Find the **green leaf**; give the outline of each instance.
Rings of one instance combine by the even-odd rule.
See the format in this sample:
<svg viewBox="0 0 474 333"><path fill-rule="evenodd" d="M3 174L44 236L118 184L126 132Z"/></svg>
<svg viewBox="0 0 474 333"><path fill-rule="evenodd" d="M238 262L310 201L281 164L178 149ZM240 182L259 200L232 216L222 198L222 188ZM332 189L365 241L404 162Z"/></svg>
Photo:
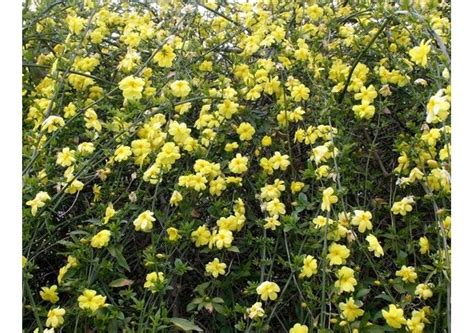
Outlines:
<svg viewBox="0 0 474 333"><path fill-rule="evenodd" d="M109 286L113 288L128 286L132 285L134 282L134 281L124 278L121 278L114 280L109 283Z"/></svg>
<svg viewBox="0 0 474 333"><path fill-rule="evenodd" d="M192 331L203 332L203 331L200 327L196 325L192 322L186 319L182 318L178 318L172 317L174 318L169 318L169 321L178 327L185 331Z"/></svg>
<svg viewBox="0 0 474 333"><path fill-rule="evenodd" d="M109 246L108 249L109 253L115 258L117 259L117 262L120 266L128 271L130 271L130 269L126 260L122 253L122 247L120 246Z"/></svg>
<svg viewBox="0 0 474 333"><path fill-rule="evenodd" d="M239 253L240 253L240 252L237 246L232 246L227 249L227 250L232 252Z"/></svg>

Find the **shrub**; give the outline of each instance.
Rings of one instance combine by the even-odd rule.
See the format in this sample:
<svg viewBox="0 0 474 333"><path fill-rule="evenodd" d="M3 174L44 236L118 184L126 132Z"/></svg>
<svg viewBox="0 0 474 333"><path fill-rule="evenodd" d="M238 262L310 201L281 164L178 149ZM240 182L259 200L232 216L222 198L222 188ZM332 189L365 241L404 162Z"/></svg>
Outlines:
<svg viewBox="0 0 474 333"><path fill-rule="evenodd" d="M181 330L215 332L328 332L447 331L450 324L450 56L450 3L445 1L291 1L261 0L252 2L182 1L42 1L24 4L23 53L23 251L24 329L28 331L56 328L65 331L132 332Z"/></svg>

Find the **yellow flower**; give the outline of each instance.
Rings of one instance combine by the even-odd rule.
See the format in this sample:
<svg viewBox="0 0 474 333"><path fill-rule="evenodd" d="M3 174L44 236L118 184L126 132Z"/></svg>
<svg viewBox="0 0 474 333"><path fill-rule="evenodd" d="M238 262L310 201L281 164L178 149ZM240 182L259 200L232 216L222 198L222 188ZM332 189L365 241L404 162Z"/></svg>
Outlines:
<svg viewBox="0 0 474 333"><path fill-rule="evenodd" d="M22 256L22 268L25 268L27 264L28 261L26 257L24 256Z"/></svg>
<svg viewBox="0 0 474 333"><path fill-rule="evenodd" d="M308 333L309 329L308 326L297 323L289 330L289 333Z"/></svg>
<svg viewBox="0 0 474 333"><path fill-rule="evenodd" d="M159 291L161 287L165 280L164 273L162 272L153 272L146 275L146 280L144 284L144 288L149 290L153 293Z"/></svg>
<svg viewBox="0 0 474 333"><path fill-rule="evenodd" d="M280 215L284 215L286 212L284 203L280 202L281 201L277 198L274 198L274 199L266 203L266 209L270 216L274 216L278 217Z"/></svg>
<svg viewBox="0 0 474 333"><path fill-rule="evenodd" d="M258 295L260 295L260 296L263 301L267 301L268 299L273 300L274 300L278 297L277 293L280 292L280 288L276 283L268 281L265 281L258 286L256 290Z"/></svg>
<svg viewBox="0 0 474 333"><path fill-rule="evenodd" d="M79 144L77 149L80 154L85 155L89 155L93 153L95 149L94 144L90 142L84 142L80 144Z"/></svg>
<svg viewBox="0 0 474 333"><path fill-rule="evenodd" d="M339 289L339 293L346 292L352 292L356 289L353 287L357 285L357 281L354 277L354 270L348 267L344 266L343 267L339 269L336 275L337 275L338 279L335 283L335 287Z"/></svg>
<svg viewBox="0 0 474 333"><path fill-rule="evenodd" d="M367 102L367 104L371 104L377 96L378 95L376 90L373 85L371 85L367 88L365 87L361 87L360 91L353 96L357 100L361 100L363 104L363 102Z"/></svg>
<svg viewBox="0 0 474 333"><path fill-rule="evenodd" d="M430 247L429 241L427 237L423 236L424 237L420 237L419 241L420 251L421 254L425 254L429 253Z"/></svg>
<svg viewBox="0 0 474 333"><path fill-rule="evenodd" d="M409 51L409 54L411 58L411 61L415 62L418 66L419 65L423 67L426 67L428 59L428 55L431 49L430 42L430 41L426 42L422 41L420 45L413 48Z"/></svg>
<svg viewBox="0 0 474 333"><path fill-rule="evenodd" d="M114 160L118 162L125 161L132 155L132 151L130 147L129 146L119 145L121 146L117 147L114 153Z"/></svg>
<svg viewBox="0 0 474 333"><path fill-rule="evenodd" d="M157 52L153 59L154 62L157 62L159 67L161 67L168 68L172 66L173 61L175 57L175 54L173 48L169 45L167 44L162 47L164 48L158 52Z"/></svg>
<svg viewBox="0 0 474 333"><path fill-rule="evenodd" d="M303 278L306 277L310 278L313 274L315 274L317 270L317 261L313 256L309 255L307 255L304 259L303 266L299 275L299 278Z"/></svg>
<svg viewBox="0 0 474 333"><path fill-rule="evenodd" d="M65 123L62 117L56 116L49 116L48 118L43 121L41 130L43 131L47 130L48 134L54 132L65 125Z"/></svg>
<svg viewBox="0 0 474 333"><path fill-rule="evenodd" d="M280 169L284 171L285 171L290 164L289 157L287 154L283 155L282 156L280 152L275 152L273 156L268 160L269 163L275 171L276 170Z"/></svg>
<svg viewBox="0 0 474 333"><path fill-rule="evenodd" d="M156 219L153 217L154 213L148 210L142 212L134 221L133 223L136 231L150 232L153 227L153 223Z"/></svg>
<svg viewBox="0 0 474 333"><path fill-rule="evenodd" d="M422 333L424 332L425 322L427 322L423 309L420 311L413 310L411 319L407 320L406 323L407 327L411 333Z"/></svg>
<svg viewBox="0 0 474 333"><path fill-rule="evenodd" d="M396 271L396 276L397 276L401 277L404 282L414 283L417 278L417 274L414 267L410 266L406 267L408 266L403 265L400 270Z"/></svg>
<svg viewBox="0 0 474 333"><path fill-rule="evenodd" d="M259 318L263 317L265 314L265 312L263 308L262 307L262 303L260 302L255 302L251 307L246 309L246 312L248 316L250 319Z"/></svg>
<svg viewBox="0 0 474 333"><path fill-rule="evenodd" d="M295 102L298 102L302 100L307 100L309 97L310 89L308 88L303 84L298 84L291 89L291 96Z"/></svg>
<svg viewBox="0 0 474 333"><path fill-rule="evenodd" d="M88 309L94 312L103 307L107 306L105 302L106 300L106 296L99 295L98 296L96 291L95 290L85 289L82 295L78 297L78 303L80 308L85 310Z"/></svg>
<svg viewBox="0 0 474 333"><path fill-rule="evenodd" d="M56 164L57 164L63 167L67 167L70 166L76 161L75 156L75 151L70 149L69 147L64 147L61 152L58 152L57 157Z"/></svg>
<svg viewBox="0 0 474 333"><path fill-rule="evenodd" d="M255 129L254 128L250 123L246 122L242 122L239 126L236 131L241 141L247 141L251 140L254 133L255 133Z"/></svg>
<svg viewBox="0 0 474 333"><path fill-rule="evenodd" d="M60 326L64 323L64 320L63 316L64 316L66 312L63 308L58 307L48 311L46 323L46 326L49 327L56 328Z"/></svg>
<svg viewBox="0 0 474 333"><path fill-rule="evenodd" d="M116 214L115 208L114 210L112 203L109 203L106 209L104 218L103 219L103 223L106 224L110 221L109 220Z"/></svg>
<svg viewBox="0 0 474 333"><path fill-rule="evenodd" d="M95 248L100 248L108 246L109 240L110 242L111 231L109 230L102 230L92 237L91 242L91 246Z"/></svg>
<svg viewBox="0 0 474 333"><path fill-rule="evenodd" d="M184 80L178 80L173 82L170 86L171 90L171 93L176 97L185 97L190 93L191 89L188 82Z"/></svg>
<svg viewBox="0 0 474 333"><path fill-rule="evenodd" d="M423 300L425 300L432 297L433 296L433 292L428 284L427 284L422 283L417 285L415 291L415 295L419 297Z"/></svg>
<svg viewBox="0 0 474 333"><path fill-rule="evenodd" d="M414 200L412 196L408 197L404 197L401 201L395 202L394 203L391 209L392 212L396 215L401 214L399 215L405 216L407 213L412 211L412 204L414 204Z"/></svg>
<svg viewBox="0 0 474 333"><path fill-rule="evenodd" d="M262 144L262 146L267 147L271 145L272 143L272 138L270 136L266 135L262 138L261 142Z"/></svg>
<svg viewBox="0 0 474 333"><path fill-rule="evenodd" d="M389 307L389 311L383 310L382 309L382 314L388 325L394 328L401 328L402 325L406 323L406 320L404 316L403 309L397 308L395 304L390 304Z"/></svg>
<svg viewBox="0 0 474 333"><path fill-rule="evenodd" d="M92 109L90 108L86 110L84 114L84 118L86 123L86 128L92 128L96 130L98 132L100 132L102 128L102 126L95 111Z"/></svg>
<svg viewBox="0 0 474 333"><path fill-rule="evenodd" d="M276 216L272 216L270 217L266 217L265 219L266 223L264 226L265 230L266 229L276 230L276 227L280 226L282 224L278 221L278 217Z"/></svg>
<svg viewBox="0 0 474 333"><path fill-rule="evenodd" d="M327 255L327 259L331 260L330 261L329 265L341 265L345 263L347 258L350 256L350 251L345 245L341 245L336 243L332 243L329 248L329 252Z"/></svg>
<svg viewBox="0 0 474 333"><path fill-rule="evenodd" d="M175 190L175 192L174 190L170 199L170 204L173 206L178 206L178 205L183 199L183 198L180 192Z"/></svg>
<svg viewBox="0 0 474 333"><path fill-rule="evenodd" d="M445 121L449 115L450 105L449 101L447 100L447 96L443 95L444 91L440 89L435 95L431 97L427 105L427 112L426 123L437 123Z"/></svg>
<svg viewBox="0 0 474 333"><path fill-rule="evenodd" d="M226 99L223 103L219 104L218 105L218 112L227 119L230 119L232 116L233 115L238 112L238 108L239 106L238 104L233 102L230 100Z"/></svg>
<svg viewBox="0 0 474 333"><path fill-rule="evenodd" d="M220 249L224 248L228 248L231 246L233 239L233 235L231 231L229 230L224 229L220 229L218 232L214 231L209 242L209 247L211 248L214 246L220 250Z"/></svg>
<svg viewBox="0 0 474 333"><path fill-rule="evenodd" d="M40 295L43 300L51 302L53 304L55 304L59 299L58 295L57 294L57 285L53 285L50 287L42 287L42 290L40 291Z"/></svg>
<svg viewBox="0 0 474 333"><path fill-rule="evenodd" d="M119 86L120 90L122 90L123 97L127 100L138 100L142 97L142 93L145 82L143 79L137 77L131 76L127 76L119 82Z"/></svg>
<svg viewBox="0 0 474 333"><path fill-rule="evenodd" d="M354 105L352 108L357 118L370 120L374 115L375 111L375 107L372 105L366 100L362 100L361 104L359 105Z"/></svg>
<svg viewBox="0 0 474 333"><path fill-rule="evenodd" d="M239 153L230 161L229 166L229 170L234 173L237 174L241 174L247 171L248 169L247 162L248 164L248 158L243 156Z"/></svg>
<svg viewBox="0 0 474 333"><path fill-rule="evenodd" d="M291 192L294 194L299 192L304 188L305 184L302 182L298 182L293 181L290 185Z"/></svg>
<svg viewBox="0 0 474 333"><path fill-rule="evenodd" d="M214 258L213 261L206 264L206 272L210 274L215 278L216 278L220 275L225 275L225 270L227 266L225 263L221 263L218 258Z"/></svg>
<svg viewBox="0 0 474 333"><path fill-rule="evenodd" d="M367 230L371 230L372 229L372 225L371 221L372 215L370 211L355 210L354 212L354 216L352 217L351 224L354 225L358 226L358 231L362 233L363 233Z"/></svg>
<svg viewBox="0 0 474 333"><path fill-rule="evenodd" d="M204 226L199 226L196 230L191 233L191 237L194 242L196 247L207 245L211 239L211 234L209 230L207 229L206 225L202 225Z"/></svg>
<svg viewBox="0 0 474 333"><path fill-rule="evenodd" d="M46 201L52 200L51 199L47 192L41 191L36 194L35 198L26 202L26 205L31 206L31 212L34 217L37 213L38 208L42 208L45 205Z"/></svg>
<svg viewBox="0 0 474 333"><path fill-rule="evenodd" d="M180 236L179 233L178 229L174 228L175 227L171 227L166 230L166 231L168 235L168 239L171 241L176 241L180 239L181 238L181 234Z"/></svg>
<svg viewBox="0 0 474 333"><path fill-rule="evenodd" d="M366 240L369 244L368 249L370 250L368 251L374 252L375 257L379 257L384 255L384 253L383 249L378 240L373 234L369 234L366 238Z"/></svg>
<svg viewBox="0 0 474 333"><path fill-rule="evenodd" d="M68 28L70 32L76 35L80 34L80 33L83 29L87 20L83 18L75 16L76 15L68 15L66 18L66 23L68 24Z"/></svg>
<svg viewBox="0 0 474 333"><path fill-rule="evenodd" d="M334 189L331 187L327 188L323 191L323 196L321 206L321 210L324 211L330 211L331 209L331 205L337 202L338 201L338 197L336 195L332 195L334 194Z"/></svg>
<svg viewBox="0 0 474 333"><path fill-rule="evenodd" d="M353 321L364 314L364 310L360 309L360 307L356 304L355 304L354 300L351 296L346 302L346 303L341 302L340 304L339 302L339 308L342 312L342 317L348 321L351 322Z"/></svg>

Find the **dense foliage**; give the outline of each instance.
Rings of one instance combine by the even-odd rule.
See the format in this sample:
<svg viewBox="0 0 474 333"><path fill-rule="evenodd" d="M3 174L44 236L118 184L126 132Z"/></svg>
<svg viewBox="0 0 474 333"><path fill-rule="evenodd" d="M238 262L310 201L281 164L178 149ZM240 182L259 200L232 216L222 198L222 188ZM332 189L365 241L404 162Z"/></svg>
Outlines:
<svg viewBox="0 0 474 333"><path fill-rule="evenodd" d="M446 332L450 330L450 5L449 1L326 1L260 0L248 2L158 0L154 1L40 0L23 3L23 331L104 332L166 332L176 330L215 332Z"/></svg>

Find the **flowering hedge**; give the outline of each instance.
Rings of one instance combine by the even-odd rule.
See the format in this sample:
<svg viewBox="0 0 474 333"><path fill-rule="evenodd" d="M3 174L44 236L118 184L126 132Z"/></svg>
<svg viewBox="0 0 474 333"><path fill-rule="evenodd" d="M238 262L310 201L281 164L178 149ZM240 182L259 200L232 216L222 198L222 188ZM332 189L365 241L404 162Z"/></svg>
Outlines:
<svg viewBox="0 0 474 333"><path fill-rule="evenodd" d="M450 1L323 1L261 0L249 2L189 1L42 1L25 2L23 16L23 322L25 331L151 332L180 330L214 332L442 332L450 330L450 20Z"/></svg>

